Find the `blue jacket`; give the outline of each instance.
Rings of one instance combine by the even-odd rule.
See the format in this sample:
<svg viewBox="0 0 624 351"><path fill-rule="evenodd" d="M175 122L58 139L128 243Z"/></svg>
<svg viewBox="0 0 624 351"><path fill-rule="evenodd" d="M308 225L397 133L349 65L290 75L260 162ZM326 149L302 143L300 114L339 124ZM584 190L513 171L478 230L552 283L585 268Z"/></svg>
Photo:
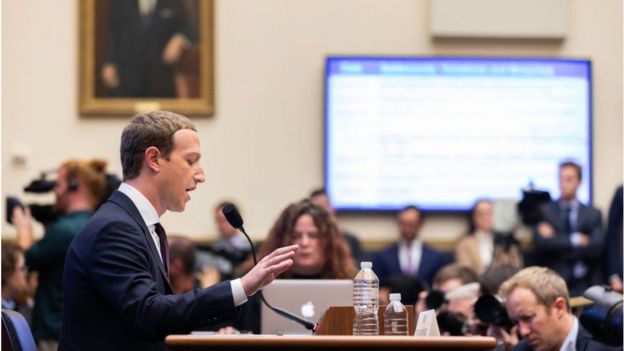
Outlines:
<svg viewBox="0 0 624 351"><path fill-rule="evenodd" d="M395 244L377 253L373 260L373 269L380 281L380 285L384 284L387 278L396 275L403 275L400 265L399 258L399 245ZM438 270L448 263L443 255L437 251L424 244L422 245L422 254L419 266L417 271L416 276L431 285L433 279Z"/></svg>

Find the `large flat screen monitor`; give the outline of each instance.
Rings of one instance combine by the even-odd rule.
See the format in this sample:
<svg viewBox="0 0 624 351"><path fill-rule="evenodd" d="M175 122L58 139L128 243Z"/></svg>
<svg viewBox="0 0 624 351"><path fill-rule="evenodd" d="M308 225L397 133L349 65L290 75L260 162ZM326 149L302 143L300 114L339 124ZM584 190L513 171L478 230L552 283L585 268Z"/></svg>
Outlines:
<svg viewBox="0 0 624 351"><path fill-rule="evenodd" d="M535 188L549 191L554 199L559 196L558 165L562 160L572 160L583 165L583 181L578 193L580 202L591 202L591 126L592 116L591 63L587 60L526 58L427 57L329 57L326 61L325 86L325 183L330 200L336 209L348 211L378 211L395 210L414 203L424 210L441 211L466 211L477 198L520 198L522 189L532 183Z"/></svg>

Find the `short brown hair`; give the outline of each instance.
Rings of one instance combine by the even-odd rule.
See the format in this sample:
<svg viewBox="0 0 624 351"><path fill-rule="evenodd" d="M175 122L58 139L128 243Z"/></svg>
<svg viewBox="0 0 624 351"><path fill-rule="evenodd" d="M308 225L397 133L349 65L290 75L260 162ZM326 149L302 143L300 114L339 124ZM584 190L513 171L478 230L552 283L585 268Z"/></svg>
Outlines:
<svg viewBox="0 0 624 351"><path fill-rule="evenodd" d="M433 285L440 285L449 280L454 279L459 279L462 283L462 285L478 281L478 277L476 273L470 268L460 264L455 263L453 264L449 264L445 266L435 274L433 281Z"/></svg>
<svg viewBox="0 0 624 351"><path fill-rule="evenodd" d="M178 259L182 261L184 273L188 274L192 274L195 264L196 251L196 247L193 241L186 237L173 235L168 235L169 244L169 248L170 262L173 262L174 259Z"/></svg>
<svg viewBox="0 0 624 351"><path fill-rule="evenodd" d="M122 133L121 140L120 153L124 181L135 178L139 175L143 163L144 153L146 149L153 146L159 149L165 158L168 157L173 148L173 136L176 131L183 129L187 129L196 131L194 124L187 118L178 114L166 111L155 111L134 115L129 125L125 127Z"/></svg>
<svg viewBox="0 0 624 351"><path fill-rule="evenodd" d="M505 299L518 287L522 287L530 290L534 295L539 303L546 307L551 307L558 297L564 298L569 310L569 293L565 281L557 273L550 269L545 267L532 266L522 269L502 284L499 290L499 295Z"/></svg>
<svg viewBox="0 0 624 351"><path fill-rule="evenodd" d="M565 168L569 167L574 169L576 172L579 180L582 180L582 166L579 164L573 161L565 161L559 164L559 168L560 172L563 168Z"/></svg>
<svg viewBox="0 0 624 351"><path fill-rule="evenodd" d="M1 258L1 271L2 275L1 282L2 288L6 285L8 281L15 272L17 268L18 257L23 254L23 250L16 245L11 243L1 244L1 249L2 253Z"/></svg>
<svg viewBox="0 0 624 351"><path fill-rule="evenodd" d="M61 168L64 168L67 172L67 183L72 185L72 181L77 181L84 186L85 186L88 191L89 201L94 208L101 202L106 188L106 171L107 161L102 159L93 158L84 160L80 159L71 159L62 163Z"/></svg>

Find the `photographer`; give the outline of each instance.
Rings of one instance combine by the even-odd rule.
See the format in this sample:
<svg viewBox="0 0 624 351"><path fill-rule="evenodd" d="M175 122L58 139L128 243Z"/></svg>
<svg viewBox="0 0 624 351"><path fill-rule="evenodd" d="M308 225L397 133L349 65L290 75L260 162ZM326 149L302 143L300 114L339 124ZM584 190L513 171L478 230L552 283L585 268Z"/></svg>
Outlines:
<svg viewBox="0 0 624 351"><path fill-rule="evenodd" d="M431 291L423 291L419 293L418 301L415 307L416 315L428 309L435 309L437 314L437 318L441 333L456 336L468 333L469 322L473 317L473 306L478 297L479 288L478 277L470 268L457 264L451 264L442 268L435 276L433 282Z"/></svg>
<svg viewBox="0 0 624 351"><path fill-rule="evenodd" d="M12 214L12 222L17 231L18 245L25 250L26 265L32 270L39 272L39 283L35 295L35 301L32 319L32 327L33 335L38 344L40 350L57 350L60 332L62 309L62 282L65 254L73 238L79 233L93 213L105 191L106 181L105 169L106 161L97 159L85 160L71 159L63 163L58 170L58 176L53 189L55 196L55 209L60 215L55 221L46 226L46 231L42 239L35 243L33 239L32 218L28 207L16 206Z"/></svg>
<svg viewBox="0 0 624 351"><path fill-rule="evenodd" d="M622 349L610 347L592 340L591 334L584 328L570 311L568 290L564 280L552 270L544 267L529 267L520 271L503 283L499 291L500 296L506 300L506 309L511 320L517 324L518 333L522 339L513 349L518 350L589 350L596 351Z"/></svg>
<svg viewBox="0 0 624 351"><path fill-rule="evenodd" d="M496 295L502 283L513 276L519 269L514 265L508 264L492 265L480 276L481 290L481 295L474 306L474 317L471 321L471 330L473 335L484 335L495 337L498 342L496 350L509 350L518 343L517 328L509 319L507 312Z"/></svg>

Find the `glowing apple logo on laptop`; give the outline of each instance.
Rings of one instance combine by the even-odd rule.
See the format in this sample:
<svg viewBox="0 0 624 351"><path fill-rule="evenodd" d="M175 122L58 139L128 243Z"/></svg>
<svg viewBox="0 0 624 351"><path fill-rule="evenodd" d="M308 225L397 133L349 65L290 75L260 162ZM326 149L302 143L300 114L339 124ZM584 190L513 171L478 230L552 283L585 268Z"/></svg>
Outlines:
<svg viewBox="0 0 624 351"><path fill-rule="evenodd" d="M311 302L313 301L309 301L307 302L301 306L301 313L303 317L310 318L314 316L315 314L315 308L313 303Z"/></svg>

